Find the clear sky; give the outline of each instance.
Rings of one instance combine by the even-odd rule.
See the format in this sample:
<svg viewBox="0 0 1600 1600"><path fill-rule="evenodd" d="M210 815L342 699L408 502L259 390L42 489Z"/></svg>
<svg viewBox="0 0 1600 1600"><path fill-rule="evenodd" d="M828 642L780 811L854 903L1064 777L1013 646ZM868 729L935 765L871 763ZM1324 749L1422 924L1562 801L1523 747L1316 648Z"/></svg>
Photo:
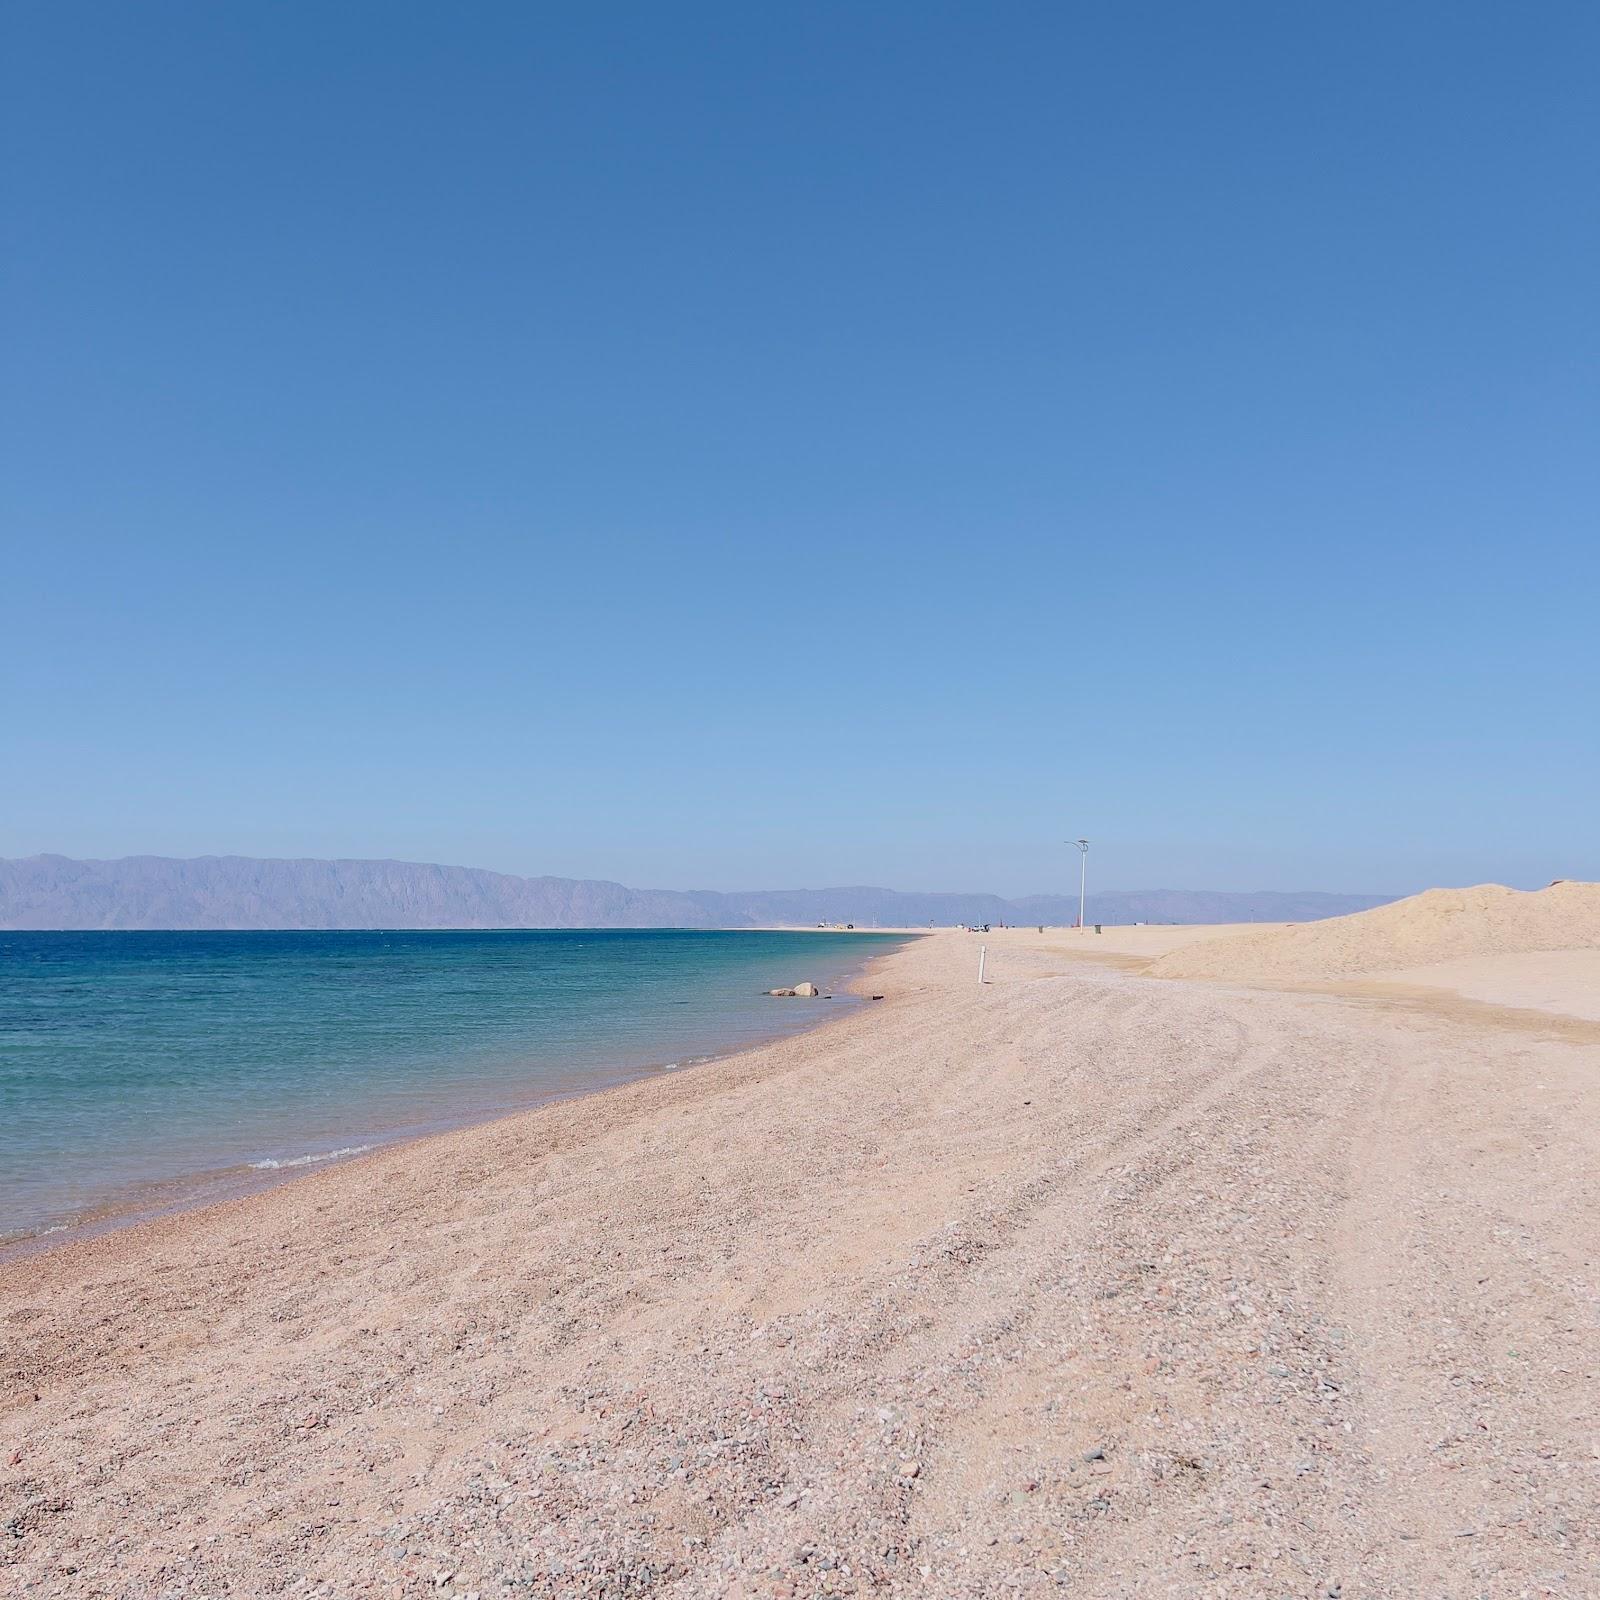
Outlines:
<svg viewBox="0 0 1600 1600"><path fill-rule="evenodd" d="M1600 875L1600 9L1592 4L838 4L7 3L0 83L5 149L0 611L0 853L385 855L688 888L826 884L1044 891L1076 882L1064 838L1087 833L1102 886L1406 890L1430 883Z"/></svg>

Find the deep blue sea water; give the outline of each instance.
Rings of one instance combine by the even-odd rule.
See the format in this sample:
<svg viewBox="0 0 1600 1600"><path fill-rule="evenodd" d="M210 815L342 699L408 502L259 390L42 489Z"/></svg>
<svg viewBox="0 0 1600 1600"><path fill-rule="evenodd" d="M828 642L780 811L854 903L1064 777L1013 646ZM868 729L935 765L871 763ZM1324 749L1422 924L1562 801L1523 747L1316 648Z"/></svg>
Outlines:
<svg viewBox="0 0 1600 1600"><path fill-rule="evenodd" d="M899 941L872 934L540 930L522 931L0 933L0 1241L67 1227L110 1211L136 1214L225 1192L408 1134L446 1127L684 1064L821 1021L847 1001L770 1000L763 991L808 979L827 985Z"/></svg>

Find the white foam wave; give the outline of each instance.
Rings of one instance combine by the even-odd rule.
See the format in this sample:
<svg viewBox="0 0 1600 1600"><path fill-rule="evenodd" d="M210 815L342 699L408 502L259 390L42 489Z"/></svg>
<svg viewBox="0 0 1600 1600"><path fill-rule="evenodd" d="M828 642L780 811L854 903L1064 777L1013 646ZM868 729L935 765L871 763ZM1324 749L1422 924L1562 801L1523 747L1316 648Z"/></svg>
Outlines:
<svg viewBox="0 0 1600 1600"><path fill-rule="evenodd" d="M301 1167L356 1155L371 1150L374 1146L368 1145L345 1147L323 1153L313 1153L281 1160L268 1158L249 1162L248 1167L258 1170L280 1170Z"/></svg>

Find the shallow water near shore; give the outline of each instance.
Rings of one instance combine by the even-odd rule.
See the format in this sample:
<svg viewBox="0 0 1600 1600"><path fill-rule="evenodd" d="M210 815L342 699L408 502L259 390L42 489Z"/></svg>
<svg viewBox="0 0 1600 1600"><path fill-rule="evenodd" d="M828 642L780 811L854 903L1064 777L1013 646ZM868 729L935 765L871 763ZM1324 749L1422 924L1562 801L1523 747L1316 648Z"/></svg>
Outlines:
<svg viewBox="0 0 1600 1600"><path fill-rule="evenodd" d="M144 1214L262 1184L403 1137L446 1128L677 1067L815 1024L849 1001L770 1000L763 991L809 978L828 987L903 940L890 934L651 930L0 933L0 1244L52 1234L109 1216Z"/></svg>

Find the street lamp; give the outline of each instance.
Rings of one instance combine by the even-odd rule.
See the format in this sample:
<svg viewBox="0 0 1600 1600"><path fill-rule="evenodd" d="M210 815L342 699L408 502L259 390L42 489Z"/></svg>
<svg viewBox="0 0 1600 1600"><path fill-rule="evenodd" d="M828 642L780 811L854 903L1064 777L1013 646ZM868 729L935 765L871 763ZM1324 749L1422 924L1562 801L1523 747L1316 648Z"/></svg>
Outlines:
<svg viewBox="0 0 1600 1600"><path fill-rule="evenodd" d="M1074 844L1080 851L1080 912L1078 926L1081 932L1085 926L1086 867L1087 856L1090 840L1081 838L1068 843Z"/></svg>

